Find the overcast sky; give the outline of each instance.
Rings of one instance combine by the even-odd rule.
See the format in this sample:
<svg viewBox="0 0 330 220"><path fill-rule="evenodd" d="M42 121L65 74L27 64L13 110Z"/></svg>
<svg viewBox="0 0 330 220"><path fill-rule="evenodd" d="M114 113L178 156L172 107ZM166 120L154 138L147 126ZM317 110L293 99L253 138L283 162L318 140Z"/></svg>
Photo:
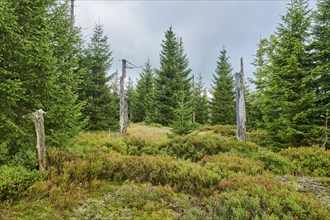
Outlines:
<svg viewBox="0 0 330 220"><path fill-rule="evenodd" d="M240 57L244 57L244 72L247 77L252 77L254 69L251 63L255 54L260 37L267 37L275 32L282 15L286 14L286 8L289 1L236 1L223 1L219 0L207 1L126 1L100 0L75 0L75 6L76 26L80 26L83 30L83 34L86 39L90 38L95 22L104 25L105 34L109 37L109 41L114 59L110 74L118 69L121 73L121 64L120 59L125 59L138 66L145 64L149 58L153 68L159 68L159 56L161 49L161 44L165 37L165 33L171 25L174 32L182 38L185 51L189 59L190 68L195 75L201 74L205 82L205 86L209 88L212 80L212 75L216 67L216 62L223 46L227 49L233 69L233 73L238 72L240 67ZM141 69L127 71L127 75L135 81Z"/></svg>

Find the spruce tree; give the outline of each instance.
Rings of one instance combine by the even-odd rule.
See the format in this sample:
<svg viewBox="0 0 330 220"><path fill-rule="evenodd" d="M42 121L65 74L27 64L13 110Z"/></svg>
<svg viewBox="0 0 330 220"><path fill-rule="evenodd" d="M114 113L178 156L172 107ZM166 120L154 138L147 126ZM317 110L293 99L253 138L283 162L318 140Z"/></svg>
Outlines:
<svg viewBox="0 0 330 220"><path fill-rule="evenodd" d="M20 127L16 122L17 118L18 118L13 109L18 108L18 102L24 93L21 80L19 78L20 74L17 70L17 65L15 61L19 56L23 56L20 53L16 54L23 42L19 34L19 27L17 23L17 18L15 14L15 7L13 7L11 2L2 0L1 7L2 18L0 20L0 91L0 140L0 163L6 161L10 155L9 154L9 145L16 139L18 139L22 131Z"/></svg>
<svg viewBox="0 0 330 220"><path fill-rule="evenodd" d="M155 77L153 77L151 83L152 81L152 86L149 88L150 90L146 96L145 97L145 101L148 105L145 110L145 120L144 118L145 123L149 124L157 122L157 106L155 99L156 101L155 82Z"/></svg>
<svg viewBox="0 0 330 220"><path fill-rule="evenodd" d="M235 100L234 85L234 81L232 73L232 69L231 65L228 60L227 52L225 48L223 48L220 53L220 56L218 57L217 66L215 72L213 75L213 84L211 92L213 96L211 100L211 120L212 124L231 124L229 125L235 124Z"/></svg>
<svg viewBox="0 0 330 220"><path fill-rule="evenodd" d="M4 122L0 127L1 141L1 152L5 147L8 154L12 156L18 152L25 156L24 150L34 152L35 146L35 130L31 121L22 118L22 116L29 114L41 108L46 111L45 122L47 144L54 146L64 146L80 130L82 123L80 112L82 104L78 101L76 92L78 80L73 71L77 66L76 56L77 52L76 46L79 41L78 30L72 28L72 20L67 14L67 4L61 4L54 0L36 1L9 1L5 0L1 2L2 12L7 16L2 16L1 23L1 60L0 69L2 73L0 77L1 87L5 96L2 102L0 120Z"/></svg>
<svg viewBox="0 0 330 220"><path fill-rule="evenodd" d="M309 34L310 22L310 13L306 0L293 0L289 5L286 15L282 17L282 23L277 29L277 42L273 53L269 54L270 64L267 87L263 95L264 101L262 108L262 112L265 128L272 137L275 147L294 146L308 145L308 139L313 136L312 132L313 126L309 117L314 114L312 105L315 95L311 88L311 79L308 69L308 55L306 51L306 47Z"/></svg>
<svg viewBox="0 0 330 220"><path fill-rule="evenodd" d="M112 61L110 47L108 43L108 38L103 32L103 26L95 24L94 31L85 53L86 55L82 62L82 66L85 70L85 74L83 76L80 93L80 99L87 102L83 110L84 116L89 118L89 122L86 129L94 130L98 130L112 128L117 128L117 107L116 98L117 94L111 92L108 82L111 80L111 76L108 75L108 71L111 67Z"/></svg>
<svg viewBox="0 0 330 220"><path fill-rule="evenodd" d="M316 12L315 10L314 14L313 39L311 46L311 72L311 76L314 82L313 84L316 95L315 106L314 108L316 109L314 116L315 125L318 126L318 141L322 146L326 142L325 137L325 123L327 112L330 111L330 36L330 0L318 1ZM329 142L325 144L327 148L330 148Z"/></svg>
<svg viewBox="0 0 330 220"><path fill-rule="evenodd" d="M188 133L192 130L192 126L191 119L193 108L192 109L192 104L190 103L191 99L188 96L184 90L181 90L175 94L177 96L176 99L178 102L177 107L174 111L175 115L175 117L171 125L171 131L176 134L183 135Z"/></svg>
<svg viewBox="0 0 330 220"><path fill-rule="evenodd" d="M128 76L128 80L126 88L125 97L128 107L128 116L129 120L133 120L131 119L135 117L134 116L135 114L133 105L134 101L134 97L136 96L136 89L135 89L133 80L129 77Z"/></svg>
<svg viewBox="0 0 330 220"><path fill-rule="evenodd" d="M193 122L201 124L204 124L208 122L209 114L208 98L206 90L203 83L202 77L200 74L197 78L197 83L194 83L193 88L192 106L193 108L193 118L194 116Z"/></svg>
<svg viewBox="0 0 330 220"><path fill-rule="evenodd" d="M47 119L44 125L53 129L46 131L53 145L62 146L71 138L80 132L86 124L86 121L82 114L82 110L85 103L79 100L78 92L80 79L82 73L79 69L79 54L82 52L79 46L81 43L80 34L80 30L72 26L73 22L67 12L67 4L58 4L52 8L51 21L51 30L53 34L51 40L53 55L56 59L56 73L57 75L55 83L56 89L54 92L54 98L51 103L52 107L47 113ZM59 122L59 118L65 119L65 122Z"/></svg>
<svg viewBox="0 0 330 220"><path fill-rule="evenodd" d="M133 122L140 122L145 121L145 120L147 116L147 111L152 109L151 102L151 93L153 89L154 79L153 72L150 64L149 61L148 61L140 74L140 78L137 83L136 89L136 93L135 94L132 101L132 107L133 117L131 118Z"/></svg>
<svg viewBox="0 0 330 220"><path fill-rule="evenodd" d="M175 94L182 90L185 94L187 101L191 99L191 87L189 75L192 69L188 68L189 63L183 48L182 40L177 38L174 33L171 26L165 33L165 39L162 44L162 50L160 56L160 69L156 71L154 97L154 105L156 109L154 110L152 118L156 121L153 122L159 123L163 125L169 125L175 118L175 110L178 106L180 96Z"/></svg>
<svg viewBox="0 0 330 220"><path fill-rule="evenodd" d="M253 74L255 79L248 79L255 87L255 91L247 90L246 97L246 103L247 123L250 129L254 129L263 128L264 123L262 113L262 106L264 106L264 99L263 95L268 88L268 75L270 71L269 55L273 52L273 49L277 42L277 38L273 34L269 39L269 40L265 38L261 38L258 44L258 48L255 55L255 59L253 60L252 64L256 69Z"/></svg>
<svg viewBox="0 0 330 220"><path fill-rule="evenodd" d="M119 122L119 114L120 108L119 104L120 100L119 95L119 74L117 69L116 72L115 72L109 76L110 80L108 84L110 89L111 97L111 111L113 116L114 114L114 120L118 122ZM119 128L118 125L115 125L114 128Z"/></svg>

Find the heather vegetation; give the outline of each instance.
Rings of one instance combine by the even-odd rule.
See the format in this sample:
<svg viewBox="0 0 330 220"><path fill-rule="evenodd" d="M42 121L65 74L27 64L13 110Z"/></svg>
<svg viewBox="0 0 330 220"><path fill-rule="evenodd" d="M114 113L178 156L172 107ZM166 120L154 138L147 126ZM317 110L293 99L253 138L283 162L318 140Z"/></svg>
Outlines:
<svg viewBox="0 0 330 220"><path fill-rule="evenodd" d="M110 135L106 132L88 132L75 137L75 144L61 149L53 147L48 150L48 170L44 174L21 167L1 166L1 214L9 219L23 218L32 219L55 216L59 219L91 219L95 218L154 219L240 219L326 219L330 213L329 204L330 190L329 186L330 152L321 148L309 147L295 149L291 148L275 153L252 142L240 143L235 140L227 126L206 127L186 136L168 137L169 129L164 127L157 128L140 124L132 124L125 139L114 133ZM309 191L299 190L305 185L297 180L302 176L306 179L320 184L322 195L319 188L309 188ZM147 134L142 137L141 132Z"/></svg>

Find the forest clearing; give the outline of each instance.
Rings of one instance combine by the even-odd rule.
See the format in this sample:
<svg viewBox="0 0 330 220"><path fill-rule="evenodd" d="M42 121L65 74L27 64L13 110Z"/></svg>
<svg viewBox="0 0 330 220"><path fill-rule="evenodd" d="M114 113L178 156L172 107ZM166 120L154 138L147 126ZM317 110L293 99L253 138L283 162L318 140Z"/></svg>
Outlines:
<svg viewBox="0 0 330 220"><path fill-rule="evenodd" d="M257 15L266 19L263 28L269 28L267 14L259 7L257 12L253 5L272 9L270 1L206 1L191 1L188 5L183 1L169 1L168 6L159 1L18 0L0 0L0 219L230 219L253 219L328 220L330 215L330 138L329 134L330 86L330 0L318 0L310 6L308 0L292 0L287 2L286 11L270 36L260 36L250 64L240 57L240 66L230 64L231 51L248 54L244 46L253 43L235 24L228 25L213 19L211 23L198 21L216 14L222 20L239 17L242 22ZM75 2L81 17L88 21L93 15L111 12L122 17L106 21L120 28L108 35L108 30L98 21L87 35L77 23L75 11ZM193 68L185 51L186 44L191 53L207 46L208 50L200 50L192 65L204 65L213 71L202 72ZM141 37L140 29L126 38L118 37L130 28L149 27L151 31ZM182 9L191 16L172 16L167 10ZM234 44L218 46L224 37L236 40ZM156 57L147 52L156 49L156 40L160 50ZM173 17L184 19L172 24L167 20ZM239 26L249 32L257 30L243 25ZM131 78L133 71L139 71L137 80ZM135 63L137 59L144 59L145 66ZM235 8L244 9L241 18ZM122 65L113 72L111 68L118 63ZM137 52L136 45L141 45L143 53ZM210 56L215 56L213 65L209 64ZM152 31L165 27L160 34ZM95 14L90 14L88 9L95 9ZM189 12L188 6L199 13ZM210 80L210 85L205 85L205 79ZM247 72L249 66L253 66L253 71ZM233 11L225 14L227 7ZM218 56L214 55L214 47Z"/></svg>

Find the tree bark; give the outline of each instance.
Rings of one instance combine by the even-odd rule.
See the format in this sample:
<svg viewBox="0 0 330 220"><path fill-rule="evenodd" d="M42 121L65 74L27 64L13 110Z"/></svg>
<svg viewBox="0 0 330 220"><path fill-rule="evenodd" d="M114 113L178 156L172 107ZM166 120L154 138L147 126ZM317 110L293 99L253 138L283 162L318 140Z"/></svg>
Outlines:
<svg viewBox="0 0 330 220"><path fill-rule="evenodd" d="M245 106L244 87L244 81L243 62L243 58L241 58L241 70L240 72L235 74L235 78L236 98L236 108L237 128L237 137L238 141L243 142L247 141L246 140L246 115Z"/></svg>
<svg viewBox="0 0 330 220"><path fill-rule="evenodd" d="M125 91L124 93L125 86L126 68L126 60L123 59L122 62L122 75L120 78L120 123L120 134L125 135L127 131L128 121L128 108L127 103L125 100Z"/></svg>
<svg viewBox="0 0 330 220"><path fill-rule="evenodd" d="M30 119L34 122L36 131L37 141L36 149L37 149L38 158L39 170L42 170L40 171L46 170L46 157L45 138L44 123L44 119L43 114L47 113L45 112L41 109L40 109L35 112L28 115L25 117Z"/></svg>

